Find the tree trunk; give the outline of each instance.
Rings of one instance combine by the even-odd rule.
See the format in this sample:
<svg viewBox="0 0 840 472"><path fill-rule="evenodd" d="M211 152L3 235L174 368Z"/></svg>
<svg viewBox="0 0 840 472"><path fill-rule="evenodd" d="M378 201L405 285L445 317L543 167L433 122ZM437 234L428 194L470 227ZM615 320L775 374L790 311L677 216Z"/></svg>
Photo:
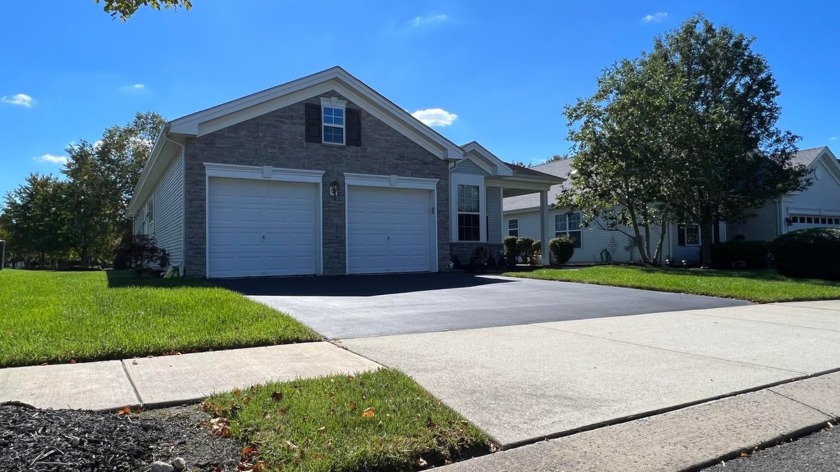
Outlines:
<svg viewBox="0 0 840 472"><path fill-rule="evenodd" d="M639 250L642 261L645 265L651 265L649 254L645 250L643 239L640 231L638 221L635 212L632 207L628 207L628 212L629 210L632 225L634 232L634 241L636 246Z"/></svg>

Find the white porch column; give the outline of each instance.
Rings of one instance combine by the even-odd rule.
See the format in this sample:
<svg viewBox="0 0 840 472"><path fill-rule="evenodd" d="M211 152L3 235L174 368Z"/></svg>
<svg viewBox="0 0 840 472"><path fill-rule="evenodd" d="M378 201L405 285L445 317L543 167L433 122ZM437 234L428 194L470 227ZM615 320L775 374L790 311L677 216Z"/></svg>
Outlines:
<svg viewBox="0 0 840 472"><path fill-rule="evenodd" d="M540 224L541 246L541 265L546 266L550 266L550 261L549 240L547 232L547 211L548 207L547 198L547 191L539 191L540 199Z"/></svg>

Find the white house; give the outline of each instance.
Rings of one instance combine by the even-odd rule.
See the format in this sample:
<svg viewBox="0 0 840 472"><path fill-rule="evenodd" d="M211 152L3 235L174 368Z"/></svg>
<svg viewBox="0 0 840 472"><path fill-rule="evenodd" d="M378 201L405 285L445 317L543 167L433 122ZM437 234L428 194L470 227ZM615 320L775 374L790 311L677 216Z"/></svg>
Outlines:
<svg viewBox="0 0 840 472"><path fill-rule="evenodd" d="M716 242L742 235L749 240L771 240L783 233L808 227L840 226L840 163L827 146L798 151L793 161L807 166L811 171L812 185L802 192L795 192L769 202L755 211L754 215L741 222L722 222L716 226L714 233ZM550 230L552 237L567 235L576 241L575 252L570 263L588 263L605 261L622 262L639 261L639 255L630 238L621 232L600 229L596 221L587 228L582 228L580 213L555 205L557 196L571 181L567 179L573 159L563 159L532 167L537 171L566 178L563 183L552 186L548 193L549 208L544 222ZM539 238L541 222L538 195L530 194L503 199L503 236ZM695 224L669 224L663 247L663 260L698 262L700 258L701 239L699 226ZM656 238L652 235L652 245Z"/></svg>

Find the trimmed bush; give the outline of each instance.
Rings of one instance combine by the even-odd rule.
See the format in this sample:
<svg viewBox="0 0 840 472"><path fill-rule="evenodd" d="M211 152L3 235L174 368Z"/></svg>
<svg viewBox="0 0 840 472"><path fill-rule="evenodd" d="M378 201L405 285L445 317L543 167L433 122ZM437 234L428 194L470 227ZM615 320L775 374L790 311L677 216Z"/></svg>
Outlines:
<svg viewBox="0 0 840 472"><path fill-rule="evenodd" d="M573 256L574 250L574 241L570 238L566 236L563 236L550 240L549 245L549 249L554 260L554 263L560 265L565 263Z"/></svg>
<svg viewBox="0 0 840 472"><path fill-rule="evenodd" d="M480 246L475 248L471 257L469 267L472 272L478 273L482 273L486 271L487 262L490 257L488 252L484 246Z"/></svg>
<svg viewBox="0 0 840 472"><path fill-rule="evenodd" d="M514 236L509 236L504 239L503 243L504 247L504 255L508 266L513 266L516 262L516 257L518 256L517 249L517 242L518 238Z"/></svg>
<svg viewBox="0 0 840 472"><path fill-rule="evenodd" d="M771 243L770 248L777 270L783 275L791 277L812 278L819 278L833 280L840 280L840 228L810 228L787 233L778 237Z"/></svg>
<svg viewBox="0 0 840 472"><path fill-rule="evenodd" d="M711 251L712 267L718 269L758 269L767 267L769 248L769 243L762 241L748 241L735 239L727 242L712 244Z"/></svg>
<svg viewBox="0 0 840 472"><path fill-rule="evenodd" d="M523 263L528 263L533 257L533 246L534 240L530 238L519 237L516 242L516 249L519 257L520 255Z"/></svg>

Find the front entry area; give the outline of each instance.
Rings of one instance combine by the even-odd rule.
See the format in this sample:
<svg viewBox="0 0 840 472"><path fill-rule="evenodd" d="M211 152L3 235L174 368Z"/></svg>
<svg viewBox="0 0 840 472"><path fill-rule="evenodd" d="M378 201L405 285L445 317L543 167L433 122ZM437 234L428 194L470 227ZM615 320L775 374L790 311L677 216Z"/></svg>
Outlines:
<svg viewBox="0 0 840 472"><path fill-rule="evenodd" d="M207 218L207 277L217 278L290 275L307 275L320 273L318 252L320 241L318 228L320 211L319 186L313 183L235 178L209 177L208 181Z"/></svg>

